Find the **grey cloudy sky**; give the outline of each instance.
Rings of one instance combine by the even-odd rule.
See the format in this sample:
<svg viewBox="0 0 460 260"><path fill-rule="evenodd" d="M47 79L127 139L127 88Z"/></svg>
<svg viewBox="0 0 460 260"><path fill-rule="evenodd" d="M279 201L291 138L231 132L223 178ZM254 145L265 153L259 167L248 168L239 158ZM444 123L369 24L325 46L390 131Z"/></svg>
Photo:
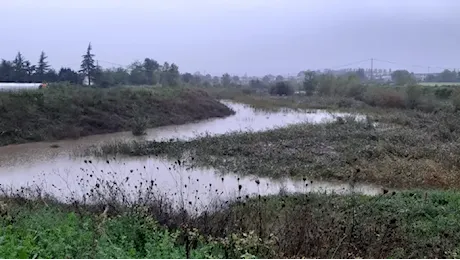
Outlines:
<svg viewBox="0 0 460 260"><path fill-rule="evenodd" d="M279 74L296 73L301 70L332 67L372 57L397 62L401 65L394 65L376 61L374 65L379 68L400 68L409 65L455 68L460 68L460 0L454 0L207 0L80 0L76 1L50 0L0 0L0 27L3 36L0 42L0 58L13 59L18 50L35 63L42 49L46 52L52 65L77 68L88 43L92 42L95 55L101 65L110 66L105 61L126 65L137 59L151 57L161 62L168 61L177 63L181 71L201 71L217 75L226 72L234 74L262 75L268 73ZM424 71L428 69L408 66L409 70ZM361 67L370 67L370 62L364 62Z"/></svg>

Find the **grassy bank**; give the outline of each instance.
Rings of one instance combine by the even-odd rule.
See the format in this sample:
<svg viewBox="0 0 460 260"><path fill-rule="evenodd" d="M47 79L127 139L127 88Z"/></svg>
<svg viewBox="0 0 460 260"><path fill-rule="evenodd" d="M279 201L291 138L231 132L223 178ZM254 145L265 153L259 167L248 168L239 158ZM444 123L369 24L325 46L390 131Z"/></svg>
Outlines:
<svg viewBox="0 0 460 260"><path fill-rule="evenodd" d="M233 112L203 91L181 88L173 89L169 88L121 87L105 89L88 88L79 86L55 86L48 89L17 92L0 92L0 116L2 120L0 127L0 145L37 141L73 138L90 135L132 130L134 134L142 134L144 128L175 124L181 124L213 117L224 117L232 114Z"/></svg>
<svg viewBox="0 0 460 260"><path fill-rule="evenodd" d="M240 200L216 207L216 212L206 212L197 217L170 211L168 206L155 201L125 207L108 203L102 203L91 206L75 203L68 205L60 204L48 199L33 201L17 198L3 198L0 219L1 225L0 256L4 258L95 258L201 258L244 258L257 256L264 258L302 257L313 258L427 258L457 257L460 249L457 242L460 238L459 206L460 194L453 192L415 192L390 193L377 197L351 195L343 196L314 194L304 195L281 195Z"/></svg>

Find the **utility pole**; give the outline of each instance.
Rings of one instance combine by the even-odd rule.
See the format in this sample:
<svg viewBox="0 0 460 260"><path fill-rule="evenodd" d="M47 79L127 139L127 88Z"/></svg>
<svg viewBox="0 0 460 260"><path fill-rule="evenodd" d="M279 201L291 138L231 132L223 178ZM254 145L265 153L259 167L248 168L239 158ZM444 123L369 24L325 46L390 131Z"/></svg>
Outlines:
<svg viewBox="0 0 460 260"><path fill-rule="evenodd" d="M371 58L371 81L373 81L373 60L375 59Z"/></svg>

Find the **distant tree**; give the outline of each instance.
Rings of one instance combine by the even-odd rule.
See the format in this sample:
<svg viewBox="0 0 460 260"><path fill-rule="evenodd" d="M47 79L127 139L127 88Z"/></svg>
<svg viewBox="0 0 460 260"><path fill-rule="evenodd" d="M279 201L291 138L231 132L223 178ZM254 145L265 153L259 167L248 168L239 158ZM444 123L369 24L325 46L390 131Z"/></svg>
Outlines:
<svg viewBox="0 0 460 260"><path fill-rule="evenodd" d="M0 66L0 81L3 82L10 82L14 81L14 66L11 61L9 61L2 59Z"/></svg>
<svg viewBox="0 0 460 260"><path fill-rule="evenodd" d="M221 81L223 86L226 87L230 86L231 82L231 76L227 73L226 73L222 75Z"/></svg>
<svg viewBox="0 0 460 260"><path fill-rule="evenodd" d="M239 76L235 75L233 77L232 75L231 82L234 84L239 84L240 83L240 79Z"/></svg>
<svg viewBox="0 0 460 260"><path fill-rule="evenodd" d="M212 84L216 86L219 85L220 85L221 81L219 77L218 76L214 76L212 79Z"/></svg>
<svg viewBox="0 0 460 260"><path fill-rule="evenodd" d="M194 73L194 74L191 80L191 84L195 86L199 86L202 82L204 77L198 72L199 73Z"/></svg>
<svg viewBox="0 0 460 260"><path fill-rule="evenodd" d="M312 71L306 71L304 75L305 75L304 81L303 84L304 89L307 95L312 95L316 89L318 84L318 81L316 77L316 73Z"/></svg>
<svg viewBox="0 0 460 260"><path fill-rule="evenodd" d="M30 82L30 81L34 81L34 75L36 68L36 66L35 65L31 65L30 61L26 60L25 62L24 60L24 69L26 73L26 77L25 81Z"/></svg>
<svg viewBox="0 0 460 260"><path fill-rule="evenodd" d="M94 57L95 55L91 53L92 49L91 43L90 42L87 48L86 54L82 55L83 60L82 60L80 73L84 74L88 79L88 85L92 85L91 84L94 79L96 69L97 69L95 64Z"/></svg>
<svg viewBox="0 0 460 260"><path fill-rule="evenodd" d="M204 77L204 80L207 82L212 82L213 78L210 74L206 74Z"/></svg>
<svg viewBox="0 0 460 260"><path fill-rule="evenodd" d="M262 79L262 80L265 84L269 84L271 80L269 75L265 75Z"/></svg>
<svg viewBox="0 0 460 260"><path fill-rule="evenodd" d="M278 82L284 81L284 77L280 75L276 76L276 77L275 81Z"/></svg>
<svg viewBox="0 0 460 260"><path fill-rule="evenodd" d="M179 81L180 77L179 68L175 63L172 63L168 71L168 82L169 86L175 86L179 85Z"/></svg>
<svg viewBox="0 0 460 260"><path fill-rule="evenodd" d="M150 85L154 85L158 83L159 79L158 77L160 66L158 62L156 60L148 58L145 58L143 65L147 81L146 83Z"/></svg>
<svg viewBox="0 0 460 260"><path fill-rule="evenodd" d="M77 72L69 68L64 68L64 67L60 69L58 75L58 80L61 81L68 82L74 84L79 84L81 83L80 76ZM47 69L47 71L46 74L48 71Z"/></svg>
<svg viewBox="0 0 460 260"><path fill-rule="evenodd" d="M50 67L47 61L45 60L48 58L43 50L40 55L38 63L36 67L35 76L36 80L41 81L45 80L44 79L44 76L48 71Z"/></svg>
<svg viewBox="0 0 460 260"><path fill-rule="evenodd" d="M391 75L392 81L397 85L406 85L415 83L415 79L413 75L409 72L406 70L395 70Z"/></svg>
<svg viewBox="0 0 460 260"><path fill-rule="evenodd" d="M25 65L26 65L26 61L22 54L19 51L13 61L13 81L18 82L25 82L27 77L27 69Z"/></svg>
<svg viewBox="0 0 460 260"><path fill-rule="evenodd" d="M268 85L261 81L262 80L256 79L252 79L251 81L250 79L249 85L250 87L255 89L260 90L268 89Z"/></svg>
<svg viewBox="0 0 460 260"><path fill-rule="evenodd" d="M164 86L177 86L179 83L180 76L179 69L177 65L173 63L170 66L168 62L165 62L162 67L160 79L160 83Z"/></svg>
<svg viewBox="0 0 460 260"><path fill-rule="evenodd" d="M147 79L143 64L137 61L130 65L130 70L131 70L129 78L130 83L136 85L140 85L147 84L148 79Z"/></svg>
<svg viewBox="0 0 460 260"><path fill-rule="evenodd" d="M294 94L294 89L290 86L288 82L287 82L281 81L283 82L276 82L270 89L270 93L271 95L275 95L286 96Z"/></svg>
<svg viewBox="0 0 460 260"><path fill-rule="evenodd" d="M458 76L457 72L448 70L446 69L439 74L438 79L439 82L457 82L458 80Z"/></svg>
<svg viewBox="0 0 460 260"><path fill-rule="evenodd" d="M45 73L44 77L44 81L49 82L57 82L59 81L59 77L55 70L54 69L50 69Z"/></svg>
<svg viewBox="0 0 460 260"><path fill-rule="evenodd" d="M188 73L182 74L181 78L184 83L191 83L193 78L194 78L194 74L193 76L192 74L187 72Z"/></svg>

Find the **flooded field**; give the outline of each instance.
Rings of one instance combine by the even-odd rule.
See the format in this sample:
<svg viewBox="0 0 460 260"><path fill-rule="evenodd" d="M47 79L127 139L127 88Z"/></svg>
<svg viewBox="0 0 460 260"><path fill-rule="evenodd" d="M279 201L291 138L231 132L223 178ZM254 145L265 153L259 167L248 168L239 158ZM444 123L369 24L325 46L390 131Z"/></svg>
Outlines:
<svg viewBox="0 0 460 260"><path fill-rule="evenodd" d="M147 189L153 194L166 197L187 205L192 209L202 209L214 201L223 201L256 194L266 195L282 192L327 192L348 193L352 191L372 195L382 193L381 188L375 186L311 180L294 181L287 179L274 181L266 178L242 177L232 174L218 174L215 170L196 168L189 162L172 162L161 158L141 157L122 157L107 159L74 156L86 149L105 143L123 140L150 140L191 139L206 134L216 135L237 131L260 131L300 123L320 123L333 120L338 116L343 116L347 114L333 114L321 111L300 111L286 110L279 112L269 112L257 111L248 106L229 102L224 102L236 111L236 115L225 118L208 120L190 124L162 127L148 130L146 136L136 138L129 132L91 136L75 140L70 140L13 145L0 148L0 182L2 186L17 189L25 186L38 185L46 191L63 199L74 197L90 196L91 191L100 190L113 184L135 197Z"/></svg>

